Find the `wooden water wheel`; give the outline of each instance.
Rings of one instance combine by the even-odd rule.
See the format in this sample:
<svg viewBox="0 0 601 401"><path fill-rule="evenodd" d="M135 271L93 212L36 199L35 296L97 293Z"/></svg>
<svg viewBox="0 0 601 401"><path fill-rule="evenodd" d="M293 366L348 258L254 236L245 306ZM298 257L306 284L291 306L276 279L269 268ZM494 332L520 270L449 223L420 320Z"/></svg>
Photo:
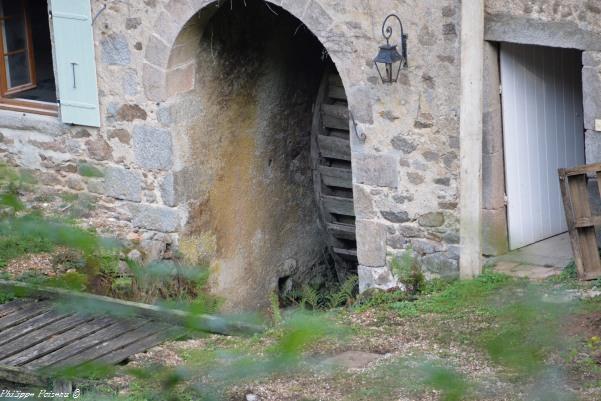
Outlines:
<svg viewBox="0 0 601 401"><path fill-rule="evenodd" d="M334 67L326 69L322 80L315 105L312 129L312 162L314 185L322 220L328 233L328 247L336 265L337 277L342 281L350 274L355 273L357 268L357 255L351 162L350 131L348 102L342 81Z"/></svg>

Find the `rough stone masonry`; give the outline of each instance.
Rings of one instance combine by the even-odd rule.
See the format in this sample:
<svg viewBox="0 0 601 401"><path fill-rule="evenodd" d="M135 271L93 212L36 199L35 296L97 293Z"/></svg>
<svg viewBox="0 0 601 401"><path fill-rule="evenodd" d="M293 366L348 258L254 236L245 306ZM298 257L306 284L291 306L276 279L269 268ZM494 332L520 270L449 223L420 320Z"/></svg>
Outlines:
<svg viewBox="0 0 601 401"><path fill-rule="evenodd" d="M227 28L240 37L235 25L216 27L212 18L225 18L230 3L204 0L147 0L131 2L92 0L95 45L102 123L100 129L62 125L57 118L0 110L0 159L34 172L48 191L88 194L96 205L91 221L129 241L148 259L162 258L169 249L192 250L213 267L213 290L227 298L232 309L262 307L282 277L294 276L302 263L306 278L320 261L316 241L322 231L312 211L316 203L306 191L309 178L307 133L299 129L311 112L311 99L303 85L290 88L290 82L310 79L311 66L295 70L281 54L281 46L303 46L297 41L269 40L258 33L254 58L218 58L227 52ZM388 288L398 285L390 269L392 259L411 249L427 277L453 277L458 275L459 86L459 0L275 0L264 4L274 14L285 15L312 38L334 62L344 83L357 131L366 135L365 142L352 134L352 157L360 284L362 290L372 287ZM524 33L523 41L558 30L576 32L592 52L601 51L599 9L594 1L487 1L487 33L493 41L505 24L515 23L515 35L536 23L551 30ZM382 41L381 23L390 12L400 15L408 36L408 65L395 85L382 85L371 61ZM585 95L587 116L599 115L600 97L593 84ZM600 81L598 53L586 53L586 73L593 83ZM280 258L265 254L278 235L298 242L308 258L290 250L294 242L273 245ZM599 140L587 118L587 139L593 160L599 153L591 151ZM289 113L290 123L264 115L276 110ZM81 171L91 166L103 172L102 177L85 177ZM297 213L297 221L281 217L282 204ZM273 186L286 184L280 196ZM219 257L228 246L230 258ZM241 74L250 74L258 80L240 78ZM254 187L237 188L245 180ZM241 203L227 203L237 196Z"/></svg>

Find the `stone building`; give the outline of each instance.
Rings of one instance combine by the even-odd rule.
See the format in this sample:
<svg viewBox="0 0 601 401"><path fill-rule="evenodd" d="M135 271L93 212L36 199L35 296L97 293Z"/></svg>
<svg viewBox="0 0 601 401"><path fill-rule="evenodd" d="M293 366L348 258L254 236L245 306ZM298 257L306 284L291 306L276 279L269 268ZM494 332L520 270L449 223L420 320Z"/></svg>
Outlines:
<svg viewBox="0 0 601 401"><path fill-rule="evenodd" d="M391 261L410 248L427 277L457 277L465 248L460 246L462 170L480 190L473 208L483 221L465 232L482 232L481 254L494 255L510 251L508 208L514 198L506 196L505 172L530 158L504 155L503 108L513 104L518 126L531 123L518 111L528 109L518 84L508 100L499 95L504 54L516 64L536 53L530 64L548 69L572 98L570 118L582 121L561 135L575 135L573 161L598 161L601 143L601 57L601 3L596 0L486 0L484 4L484 57L464 62L484 63L482 151L468 152L460 133L461 95L461 2L457 0L32 0L26 2L0 0L1 15L27 22L31 29L15 28L16 39L2 67L0 109L0 157L4 162L32 170L49 190L86 194L94 200L93 220L140 249L147 259L159 259L177 248L195 262L211 264L213 291L226 297L231 307L254 308L266 304L267 294L332 274L358 271L361 288L397 286L390 269ZM395 84L383 84L372 61L382 43L382 21L390 12L400 16L408 37L408 63ZM559 208L530 223L538 241L549 233L536 227L563 214ZM534 194L524 195L531 210L553 202L542 199L543 185ZM542 164L549 186L554 188L556 165ZM543 77L534 71L533 91L547 87ZM541 140L530 144L536 149L560 147ZM83 173L91 169L103 173L98 178ZM518 186L530 191L531 181ZM531 100L546 99L544 91ZM544 113L531 124L546 120ZM568 107L557 100L553 107Z"/></svg>

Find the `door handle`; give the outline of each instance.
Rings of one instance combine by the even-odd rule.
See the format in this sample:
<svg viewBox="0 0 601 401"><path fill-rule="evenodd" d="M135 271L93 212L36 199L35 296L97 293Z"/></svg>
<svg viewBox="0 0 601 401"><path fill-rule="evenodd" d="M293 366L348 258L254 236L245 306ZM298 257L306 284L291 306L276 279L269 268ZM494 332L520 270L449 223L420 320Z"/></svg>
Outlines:
<svg viewBox="0 0 601 401"><path fill-rule="evenodd" d="M76 74L75 67L79 64L75 62L71 62L72 69L73 85L73 89L77 89Z"/></svg>

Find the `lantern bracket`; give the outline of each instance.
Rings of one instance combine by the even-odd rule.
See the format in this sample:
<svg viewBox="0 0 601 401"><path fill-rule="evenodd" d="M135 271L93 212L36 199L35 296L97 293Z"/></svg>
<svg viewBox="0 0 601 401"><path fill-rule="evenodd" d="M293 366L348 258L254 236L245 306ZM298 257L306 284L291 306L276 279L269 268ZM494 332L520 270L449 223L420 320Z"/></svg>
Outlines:
<svg viewBox="0 0 601 401"><path fill-rule="evenodd" d="M401 46L401 54L403 58L402 67L407 67L407 43L408 35L404 33L404 28L401 19L395 14L389 14L385 19L382 26L382 34L386 41L388 46L390 46L390 40L393 34L394 30L389 21L392 19L396 19L400 27L401 35L400 48Z"/></svg>

